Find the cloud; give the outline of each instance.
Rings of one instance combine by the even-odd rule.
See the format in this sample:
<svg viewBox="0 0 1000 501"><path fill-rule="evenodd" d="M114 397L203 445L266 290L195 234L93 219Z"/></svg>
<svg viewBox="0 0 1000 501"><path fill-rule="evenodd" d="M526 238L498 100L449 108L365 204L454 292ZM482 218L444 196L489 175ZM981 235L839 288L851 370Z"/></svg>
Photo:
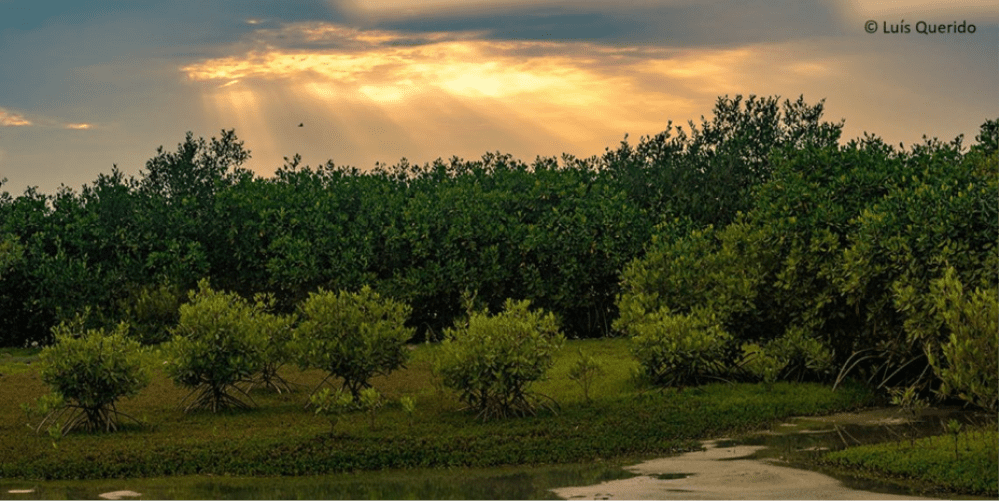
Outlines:
<svg viewBox="0 0 1000 501"><path fill-rule="evenodd" d="M776 42L843 33L846 25L837 3L829 0L625 0L618 2L587 0L503 0L497 1L415 0L400 2L378 1L333 1L356 25L414 32L480 30L487 33L484 38L530 40L585 40L621 44L641 44L665 47L734 46L749 43Z"/></svg>
<svg viewBox="0 0 1000 501"><path fill-rule="evenodd" d="M95 128L95 124L83 122L69 122L42 116L31 119L27 118L21 113L15 112L0 108L0 126L13 127L24 127L59 128L77 130L83 130Z"/></svg>
<svg viewBox="0 0 1000 501"><path fill-rule="evenodd" d="M717 97L724 94L799 95L801 79L842 81L845 61L800 44L760 44L737 47L664 47L653 45L622 46L588 41L503 40L480 38L481 32L409 32L397 30L352 28L332 23L290 23L254 34L243 52L184 65L181 70L200 95L205 113L236 127L248 144L255 145L254 158L273 169L283 157L297 152L314 161L336 156L356 165L370 165L373 159L393 161L401 157L430 159L444 155L477 156L483 152L499 149L525 157L570 153L586 157L620 141L625 133L637 135L659 133L671 118L683 121L707 113ZM295 149L276 153L279 146Z"/></svg>
<svg viewBox="0 0 1000 501"><path fill-rule="evenodd" d="M22 114L9 111L3 108L0 108L0 126L7 126L11 127L18 126L30 126L34 124L31 121L25 118Z"/></svg>
<svg viewBox="0 0 1000 501"><path fill-rule="evenodd" d="M878 0L846 0L838 3L843 12L853 20L893 18L906 17L913 23L921 17L938 18L942 16L949 17L959 16L959 18L983 20L989 19L995 22L997 15L997 2L990 0L915 0L889 2ZM896 23L897 19L885 19Z"/></svg>

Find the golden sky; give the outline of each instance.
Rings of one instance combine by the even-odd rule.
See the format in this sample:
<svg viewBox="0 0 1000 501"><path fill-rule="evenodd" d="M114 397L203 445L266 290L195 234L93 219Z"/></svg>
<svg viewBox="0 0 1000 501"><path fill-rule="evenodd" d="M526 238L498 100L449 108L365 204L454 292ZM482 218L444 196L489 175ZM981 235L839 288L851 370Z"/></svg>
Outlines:
<svg viewBox="0 0 1000 501"><path fill-rule="evenodd" d="M615 3L593 1L493 0L329 1L290 1L282 7L206 1L204 12L176 13L173 3L137 1L132 12L66 11L62 17L28 12L0 27L0 51L14 55L0 65L0 120L0 176L11 180L5 188L16 192L31 184L50 190L62 183L77 187L116 165L135 175L160 144L172 149L188 130L207 137L232 127L253 153L252 169L265 176L297 152L312 166L329 160L366 169L378 162L392 164L404 157L418 163L454 156L476 158L488 151L504 151L529 162L537 156L594 156L624 139L662 132L669 120L681 125L709 114L718 95L755 94L826 103L826 120L844 121L848 140L868 130L892 142L916 143L924 133L950 139L961 132L971 137L984 119L997 117L997 3L981 2L822 0L745 1L637 0ZM882 33L882 26L919 23L976 24L976 33L934 35ZM872 19L880 28L866 33L864 23Z"/></svg>

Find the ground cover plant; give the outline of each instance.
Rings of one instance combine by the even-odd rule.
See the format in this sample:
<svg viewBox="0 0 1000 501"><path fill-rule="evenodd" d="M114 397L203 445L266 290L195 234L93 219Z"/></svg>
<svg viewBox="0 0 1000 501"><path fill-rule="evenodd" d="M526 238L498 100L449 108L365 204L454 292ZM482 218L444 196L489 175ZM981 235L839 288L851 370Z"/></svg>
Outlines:
<svg viewBox="0 0 1000 501"><path fill-rule="evenodd" d="M998 434L995 426L986 426L918 439L914 441L897 441L853 447L827 454L823 459L823 463L844 469L854 474L922 481L931 488L996 498L1000 483L998 457Z"/></svg>
<svg viewBox="0 0 1000 501"><path fill-rule="evenodd" d="M115 434L72 433L59 439L30 433L16 405L0 405L0 476L28 478L101 478L190 474L284 475L431 466L484 466L575 462L631 455L664 453L695 448L697 439L759 427L786 416L832 412L852 408L865 402L869 393L859 387L840 388L836 393L824 386L776 383L770 392L758 384L716 384L677 392L635 387L631 381L634 364L624 339L570 341L554 357L549 380L538 382L538 389L560 402L559 414L540 410L537 416L482 422L453 395L433 390L431 367L440 345L419 345L406 368L372 379L372 384L385 398L373 431L369 414L352 410L341 414L332 433L329 419L301 407L306 390L280 394L264 390L254 391L257 408L213 413L186 413L177 404L187 391L173 384L158 363L149 387L119 407L144 423L143 428L129 428ZM35 371L3 375L3 398L14 402L27 401L46 392ZM569 374L579 355L578 349L605 367L605 373L592 383L589 404ZM322 370L299 371L287 366L280 369L284 378L310 388L327 376ZM399 401L408 396L418 402L410 415Z"/></svg>

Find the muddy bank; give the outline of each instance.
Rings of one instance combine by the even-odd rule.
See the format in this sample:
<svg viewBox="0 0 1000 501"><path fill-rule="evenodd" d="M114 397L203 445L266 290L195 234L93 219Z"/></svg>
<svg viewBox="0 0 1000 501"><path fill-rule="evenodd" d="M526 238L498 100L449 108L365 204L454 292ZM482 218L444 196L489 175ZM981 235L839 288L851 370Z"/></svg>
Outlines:
<svg viewBox="0 0 1000 501"><path fill-rule="evenodd" d="M633 478L608 481L597 485L553 489L554 494L567 499L930 499L914 495L915 490L909 490L896 485L854 479L836 478L814 471L790 466L803 466L825 451L859 444L940 433L940 421L959 416L969 418L970 414L950 409L927 409L918 416L908 417L893 409L873 409L864 412L835 414L831 416L794 418L763 431L737 440L722 439L703 442L705 450L672 457L653 459L625 469L639 475Z"/></svg>
<svg viewBox="0 0 1000 501"><path fill-rule="evenodd" d="M715 441L706 441L706 451L687 453L680 456L650 460L626 469L641 475L630 479L611 481L592 486L555 489L556 495L568 499L928 499L909 496L872 492L848 488L834 478L815 472L777 465L770 460L751 458L766 446L737 445L721 446Z"/></svg>

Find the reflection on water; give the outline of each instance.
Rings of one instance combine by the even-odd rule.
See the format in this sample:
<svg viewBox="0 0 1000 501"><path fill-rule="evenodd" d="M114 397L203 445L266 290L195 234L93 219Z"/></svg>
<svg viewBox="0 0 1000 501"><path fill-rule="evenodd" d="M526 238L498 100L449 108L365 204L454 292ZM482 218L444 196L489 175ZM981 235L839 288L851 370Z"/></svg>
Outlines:
<svg viewBox="0 0 1000 501"><path fill-rule="evenodd" d="M622 469L622 463L610 462L534 467L507 467L487 469L422 469L297 477L259 477L255 478L194 476L165 478L113 480L32 482L0 480L0 499L99 499L99 494L127 489L141 493L141 499L559 499L549 489L574 485L584 485L636 476ZM16 494L8 491L35 489L32 493Z"/></svg>

